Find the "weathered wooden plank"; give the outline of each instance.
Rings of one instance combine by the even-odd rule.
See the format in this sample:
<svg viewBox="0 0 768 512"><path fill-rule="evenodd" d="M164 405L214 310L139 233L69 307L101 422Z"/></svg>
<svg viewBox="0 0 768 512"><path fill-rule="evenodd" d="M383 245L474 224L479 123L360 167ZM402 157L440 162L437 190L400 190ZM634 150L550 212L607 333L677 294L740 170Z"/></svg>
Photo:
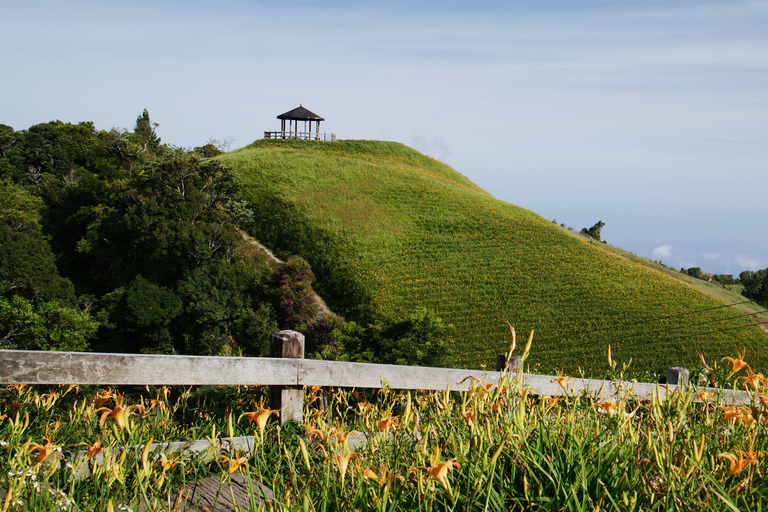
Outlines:
<svg viewBox="0 0 768 512"><path fill-rule="evenodd" d="M21 383L28 384L161 385L287 385L297 384L297 371L295 360L267 358L216 357L94 353L0 350L0 384Z"/></svg>
<svg viewBox="0 0 768 512"><path fill-rule="evenodd" d="M384 380L393 389L455 390L460 391L468 390L473 377L479 381L497 384L501 373L476 370L407 366L312 360L299 360L299 385L306 385L367 388L381 388Z"/></svg>
<svg viewBox="0 0 768 512"><path fill-rule="evenodd" d="M0 350L0 384L84 384L107 385L272 385L295 386L308 385L367 388L380 388L385 380L393 389L455 390L466 391L474 380L494 384L498 383L501 373L476 370L402 366L298 359L179 356ZM653 383L624 382L571 378L565 385L565 389L553 380L554 376L525 374L524 383L534 395L574 395L585 389L603 399L617 396L617 389L621 387L621 393L633 394L642 399L651 399L657 388ZM747 393L697 388L701 391L710 391L722 404L743 404L751 401ZM678 387L674 385L658 385L662 400Z"/></svg>

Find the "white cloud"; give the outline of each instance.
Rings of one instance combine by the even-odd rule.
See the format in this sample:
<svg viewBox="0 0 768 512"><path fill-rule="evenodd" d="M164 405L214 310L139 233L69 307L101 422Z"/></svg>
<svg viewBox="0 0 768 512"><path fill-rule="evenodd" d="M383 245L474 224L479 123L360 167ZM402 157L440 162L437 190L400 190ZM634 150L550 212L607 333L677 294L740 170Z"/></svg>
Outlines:
<svg viewBox="0 0 768 512"><path fill-rule="evenodd" d="M652 256L657 259L670 258L674 250L674 248L670 245L666 245L655 248L652 252Z"/></svg>
<svg viewBox="0 0 768 512"><path fill-rule="evenodd" d="M751 257L747 255L737 253L733 255L733 260L738 268L748 269L756 271L765 267L761 266L766 262L758 258Z"/></svg>
<svg viewBox="0 0 768 512"><path fill-rule="evenodd" d="M450 148L444 141L442 137L435 137L428 141L427 136L417 135L411 138L410 146L414 149L422 153L444 162L446 157L450 156Z"/></svg>

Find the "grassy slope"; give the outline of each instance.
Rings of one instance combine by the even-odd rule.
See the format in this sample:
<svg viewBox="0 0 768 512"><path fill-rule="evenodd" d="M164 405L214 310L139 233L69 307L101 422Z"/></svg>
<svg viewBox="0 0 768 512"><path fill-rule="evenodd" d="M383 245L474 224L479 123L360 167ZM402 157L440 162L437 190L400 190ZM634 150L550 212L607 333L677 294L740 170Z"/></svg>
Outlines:
<svg viewBox="0 0 768 512"><path fill-rule="evenodd" d="M674 365L695 366L699 349L711 360L746 349L748 361L765 366L768 338L757 326L721 332L717 330L748 324L730 308L685 315L692 311L720 307L723 303L647 266L611 252L601 245L579 238L530 211L496 199L444 164L396 143L365 141L342 141L331 144L291 141L261 141L220 158L234 169L252 201L262 203L274 197L294 206L313 226L331 234L344 265L354 269L356 277L373 299L375 308L389 315L406 315L421 304L433 309L457 328L456 366L469 367L493 366L496 355L508 349L510 338L505 321L511 322L521 334L536 329L532 364L545 371L605 368L606 347L611 344L616 360L634 359L636 368L655 371ZM254 236L266 238L278 250L291 250L291 240L277 241L268 228L256 226ZM305 255L315 267L322 266Z"/></svg>

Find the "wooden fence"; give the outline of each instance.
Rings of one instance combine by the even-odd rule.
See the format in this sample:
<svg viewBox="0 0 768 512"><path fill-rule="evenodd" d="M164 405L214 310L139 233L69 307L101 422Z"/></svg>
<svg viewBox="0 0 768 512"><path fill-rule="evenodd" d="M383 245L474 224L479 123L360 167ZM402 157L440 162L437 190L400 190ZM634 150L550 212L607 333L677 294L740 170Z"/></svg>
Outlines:
<svg viewBox="0 0 768 512"><path fill-rule="evenodd" d="M165 385L271 385L270 398L272 408L281 408L281 421L302 419L303 386L355 388L379 388L386 386L396 389L467 391L474 380L496 385L503 372L344 362L304 359L304 336L296 331L281 331L272 335L269 358L188 356L0 350L0 384ZM673 367L668 373L668 383L682 377L680 385L631 382L612 380L570 378L564 387L547 375L523 374L523 382L534 395L574 395L585 390L601 400L630 394L642 399L651 399L656 392L662 401L679 387L688 388L687 371ZM751 399L746 392L721 391L709 388L696 389L713 392L721 404L751 403Z"/></svg>

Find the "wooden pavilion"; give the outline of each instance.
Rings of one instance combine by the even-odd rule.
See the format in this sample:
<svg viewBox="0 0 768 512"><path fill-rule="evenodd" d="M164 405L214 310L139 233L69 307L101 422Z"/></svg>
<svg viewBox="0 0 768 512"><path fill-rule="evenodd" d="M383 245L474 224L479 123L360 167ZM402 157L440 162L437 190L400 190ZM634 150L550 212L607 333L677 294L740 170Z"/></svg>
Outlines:
<svg viewBox="0 0 768 512"><path fill-rule="evenodd" d="M301 105L276 117L281 120L281 130L278 132L265 132L264 138L287 139L316 140L335 140L335 134L319 133L320 122L325 120L325 119L310 111ZM303 130L299 131L299 123L303 122ZM313 132L312 125L313 121L315 124L315 131ZM286 128L286 120L287 122L287 131Z"/></svg>

